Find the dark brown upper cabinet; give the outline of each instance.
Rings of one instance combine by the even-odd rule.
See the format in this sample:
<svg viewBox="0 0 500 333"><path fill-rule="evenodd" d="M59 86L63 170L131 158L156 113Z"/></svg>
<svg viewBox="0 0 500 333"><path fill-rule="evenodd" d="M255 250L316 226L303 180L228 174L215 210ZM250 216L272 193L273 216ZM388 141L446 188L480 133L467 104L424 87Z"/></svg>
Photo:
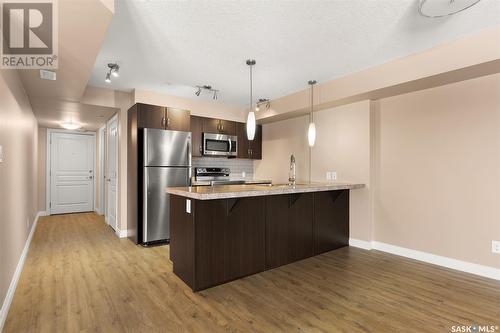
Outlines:
<svg viewBox="0 0 500 333"><path fill-rule="evenodd" d="M137 103L138 123L138 128L149 128L164 129L180 131L190 131L190 111L172 108L139 103Z"/></svg>
<svg viewBox="0 0 500 333"><path fill-rule="evenodd" d="M246 123L236 123L236 129L238 140L238 158L255 159L262 159L262 125L257 125L254 140L248 140L246 130Z"/></svg>
<svg viewBox="0 0 500 333"><path fill-rule="evenodd" d="M208 133L217 133L231 135L236 135L236 123L232 121L218 119L210 118L202 118L204 119L203 124L203 132Z"/></svg>
<svg viewBox="0 0 500 333"><path fill-rule="evenodd" d="M172 108L168 107L169 108L165 108L165 129L179 131L190 131L190 111L179 109Z"/></svg>
<svg viewBox="0 0 500 333"><path fill-rule="evenodd" d="M190 124L191 128L192 136L192 156L199 157L203 156L202 155L203 149L202 143L203 123L204 118L196 116L191 116Z"/></svg>

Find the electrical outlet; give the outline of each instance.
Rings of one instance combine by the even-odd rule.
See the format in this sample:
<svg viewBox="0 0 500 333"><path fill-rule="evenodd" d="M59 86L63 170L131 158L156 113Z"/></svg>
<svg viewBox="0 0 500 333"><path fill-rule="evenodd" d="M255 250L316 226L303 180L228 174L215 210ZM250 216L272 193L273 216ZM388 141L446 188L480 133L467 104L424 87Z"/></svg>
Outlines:
<svg viewBox="0 0 500 333"><path fill-rule="evenodd" d="M3 163L4 159L3 147L4 146L0 145L0 163Z"/></svg>
<svg viewBox="0 0 500 333"><path fill-rule="evenodd" d="M492 253L500 254L500 241L498 241L492 240Z"/></svg>
<svg viewBox="0 0 500 333"><path fill-rule="evenodd" d="M242 174L242 178L245 178L246 176L246 172L243 171Z"/></svg>
<svg viewBox="0 0 500 333"><path fill-rule="evenodd" d="M337 180L337 173L336 171L332 171L331 174L331 180Z"/></svg>
<svg viewBox="0 0 500 333"><path fill-rule="evenodd" d="M331 180L331 176L332 178L331 174L331 173L332 172L328 171L326 173L326 178L327 180Z"/></svg>

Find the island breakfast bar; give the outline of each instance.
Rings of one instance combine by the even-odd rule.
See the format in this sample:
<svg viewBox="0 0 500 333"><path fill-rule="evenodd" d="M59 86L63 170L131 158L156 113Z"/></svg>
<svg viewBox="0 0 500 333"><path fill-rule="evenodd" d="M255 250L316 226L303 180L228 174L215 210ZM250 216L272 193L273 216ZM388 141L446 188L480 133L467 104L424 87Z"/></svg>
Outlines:
<svg viewBox="0 0 500 333"><path fill-rule="evenodd" d="M348 245L349 237L349 190L363 188L364 184L334 183L311 183L293 185L240 185L185 187L166 188L166 192L171 194L170 207L171 234L170 243L170 257L173 263L173 271L180 278L194 291L198 291L246 276L284 265Z"/></svg>

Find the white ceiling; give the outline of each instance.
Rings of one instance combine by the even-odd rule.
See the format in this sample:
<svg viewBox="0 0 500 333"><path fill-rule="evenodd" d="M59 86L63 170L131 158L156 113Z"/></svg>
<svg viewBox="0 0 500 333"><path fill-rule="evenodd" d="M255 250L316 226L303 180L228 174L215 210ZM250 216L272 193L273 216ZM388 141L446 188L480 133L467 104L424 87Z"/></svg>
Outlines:
<svg viewBox="0 0 500 333"><path fill-rule="evenodd" d="M125 90L136 88L197 99L193 86L208 84L221 91L220 100L225 103L243 106L248 105L248 69L244 61L253 57L257 62L254 72L255 99L263 97L276 98L307 88L307 80L314 79L323 82L424 50L467 34L500 24L500 0L483 0L470 9L450 17L439 19L424 18L418 14L418 0L341 0L319 1L178 1L117 0L113 20L91 76L90 85ZM104 83L107 62L116 60L121 66L120 77L109 84ZM210 99L208 94L203 98Z"/></svg>

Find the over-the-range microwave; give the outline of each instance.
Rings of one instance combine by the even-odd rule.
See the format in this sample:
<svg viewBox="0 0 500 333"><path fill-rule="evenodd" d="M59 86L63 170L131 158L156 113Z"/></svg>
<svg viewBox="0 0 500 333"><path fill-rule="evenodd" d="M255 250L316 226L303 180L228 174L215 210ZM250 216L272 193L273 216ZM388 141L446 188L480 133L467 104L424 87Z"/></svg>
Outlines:
<svg viewBox="0 0 500 333"><path fill-rule="evenodd" d="M222 156L237 157L237 136L221 134L203 133L203 155L210 156Z"/></svg>

